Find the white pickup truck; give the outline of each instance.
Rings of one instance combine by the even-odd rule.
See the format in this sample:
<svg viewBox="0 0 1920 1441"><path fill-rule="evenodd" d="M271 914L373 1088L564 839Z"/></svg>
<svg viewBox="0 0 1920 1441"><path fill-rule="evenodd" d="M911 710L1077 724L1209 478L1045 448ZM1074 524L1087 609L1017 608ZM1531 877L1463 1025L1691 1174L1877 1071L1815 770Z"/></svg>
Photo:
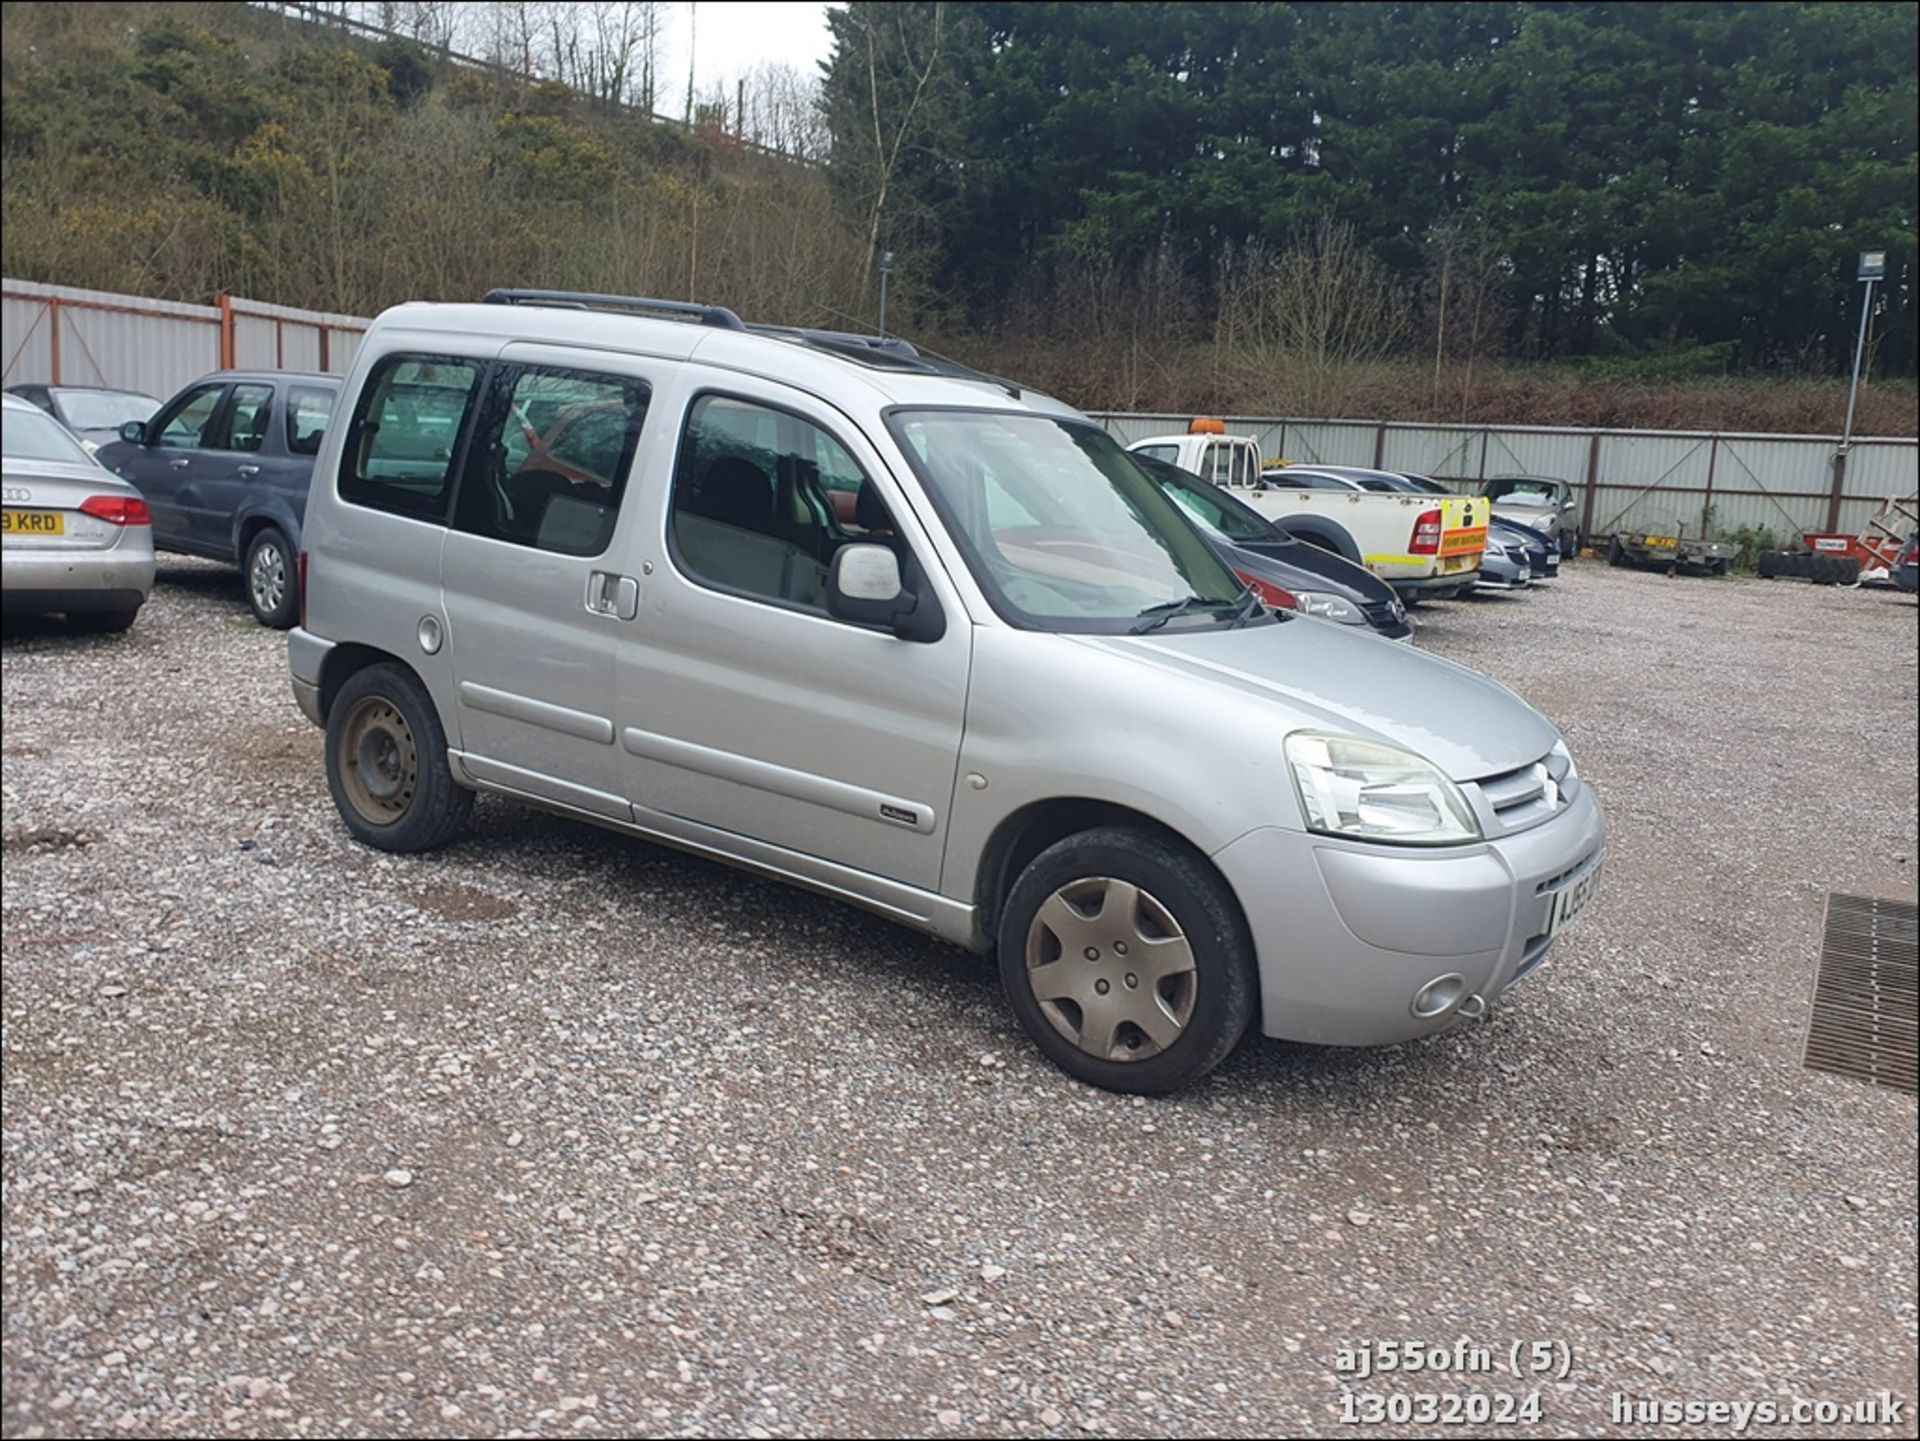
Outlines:
<svg viewBox="0 0 1920 1441"><path fill-rule="evenodd" d="M1227 434L1219 420L1198 419L1185 434L1150 437L1133 443L1128 449L1160 458L1226 489L1301 540L1324 547L1368 568L1408 598L1440 598L1473 588L1485 546L1491 503L1483 497L1434 496L1356 491L1347 486L1315 485L1309 467L1290 479L1286 468L1266 469L1256 440Z"/></svg>

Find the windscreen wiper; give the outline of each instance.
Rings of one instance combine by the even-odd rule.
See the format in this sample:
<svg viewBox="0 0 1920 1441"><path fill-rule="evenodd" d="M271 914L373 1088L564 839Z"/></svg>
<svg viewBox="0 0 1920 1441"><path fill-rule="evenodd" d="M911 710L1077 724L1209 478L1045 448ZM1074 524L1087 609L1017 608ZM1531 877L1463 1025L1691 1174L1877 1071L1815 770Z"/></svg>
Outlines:
<svg viewBox="0 0 1920 1441"><path fill-rule="evenodd" d="M1183 598L1150 606L1139 612L1140 622L1130 628L1130 634L1144 634L1158 629L1177 616L1206 612L1218 612L1231 606L1236 612L1243 606L1239 600L1212 599L1189 595Z"/></svg>

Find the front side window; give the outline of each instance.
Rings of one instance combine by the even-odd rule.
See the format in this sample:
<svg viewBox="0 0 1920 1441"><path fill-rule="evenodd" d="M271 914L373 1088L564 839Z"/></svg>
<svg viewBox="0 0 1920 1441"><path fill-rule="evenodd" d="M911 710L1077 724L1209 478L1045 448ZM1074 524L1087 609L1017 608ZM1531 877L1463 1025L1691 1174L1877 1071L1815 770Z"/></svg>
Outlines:
<svg viewBox="0 0 1920 1441"><path fill-rule="evenodd" d="M456 451L477 386L482 363L477 360L400 354L383 358L371 373L360 395L343 452L339 494L349 502L426 520L445 520Z"/></svg>
<svg viewBox="0 0 1920 1441"><path fill-rule="evenodd" d="M225 449L250 452L258 452L264 445L270 422L273 396L273 389L270 385L242 383L235 386L229 416Z"/></svg>
<svg viewBox="0 0 1920 1441"><path fill-rule="evenodd" d="M1167 492L1190 515L1229 540L1271 542L1286 537L1251 508L1211 486L1198 485L1182 479L1165 478L1162 483Z"/></svg>
<svg viewBox="0 0 1920 1441"><path fill-rule="evenodd" d="M694 579L720 589L824 614L828 572L834 552L851 538L830 501L824 477L830 474L856 492L867 482L849 453L822 428L792 413L726 396L699 396L689 411L675 474L670 535L676 558Z"/></svg>
<svg viewBox="0 0 1920 1441"><path fill-rule="evenodd" d="M494 539L573 556L599 556L610 543L647 409L648 387L638 381L595 373L508 364L496 367L487 382L485 403L469 451L454 523L457 529Z"/></svg>
<svg viewBox="0 0 1920 1441"><path fill-rule="evenodd" d="M298 455L312 455L317 453L338 392L328 388L295 384L288 386L286 404L286 441L289 452Z"/></svg>
<svg viewBox="0 0 1920 1441"><path fill-rule="evenodd" d="M1102 430L1038 415L996 412L905 410L893 413L888 422L996 610L1011 623L1030 629L1120 633L1176 622L1182 627L1242 619L1243 587L1180 508Z"/></svg>
<svg viewBox="0 0 1920 1441"><path fill-rule="evenodd" d="M211 440L210 426L226 387L217 384L198 388L181 399L162 419L157 444L173 448L201 448Z"/></svg>

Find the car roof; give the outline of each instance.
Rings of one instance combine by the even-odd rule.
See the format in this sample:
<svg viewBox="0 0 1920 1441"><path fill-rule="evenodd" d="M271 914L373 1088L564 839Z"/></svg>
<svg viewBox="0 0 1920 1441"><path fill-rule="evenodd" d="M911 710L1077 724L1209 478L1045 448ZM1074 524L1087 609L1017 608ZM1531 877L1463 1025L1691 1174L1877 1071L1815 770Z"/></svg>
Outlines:
<svg viewBox="0 0 1920 1441"><path fill-rule="evenodd" d="M41 414L46 413L37 406L23 397L8 390L0 399L0 404L6 409L19 409Z"/></svg>
<svg viewBox="0 0 1920 1441"><path fill-rule="evenodd" d="M549 303L407 303L382 312L367 333L368 340L391 331L412 332L428 340L462 336L485 342L516 342L603 350L707 365L780 382L830 398L857 387L879 408L899 406L990 409L1085 420L1080 412L1051 397L936 358L882 349L866 337L788 328L735 328L555 302Z"/></svg>
<svg viewBox="0 0 1920 1441"><path fill-rule="evenodd" d="M73 392L134 395L150 399L156 398L130 387L112 386L76 385L61 383L48 383L44 388L52 392Z"/></svg>
<svg viewBox="0 0 1920 1441"><path fill-rule="evenodd" d="M198 378L192 384L197 385L218 382L240 382L244 381L273 382L296 381L338 388L344 378L340 375L321 372L278 370L251 370L231 369L217 371Z"/></svg>

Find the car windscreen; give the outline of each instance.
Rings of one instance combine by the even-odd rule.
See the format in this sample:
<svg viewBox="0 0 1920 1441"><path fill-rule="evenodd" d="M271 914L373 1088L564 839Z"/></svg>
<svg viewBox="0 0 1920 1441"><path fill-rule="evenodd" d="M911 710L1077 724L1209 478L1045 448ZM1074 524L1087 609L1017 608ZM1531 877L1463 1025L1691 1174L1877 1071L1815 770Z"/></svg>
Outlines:
<svg viewBox="0 0 1920 1441"><path fill-rule="evenodd" d="M51 393L68 425L77 430L116 430L127 421L146 422L158 408L159 402L152 397L130 392L57 389Z"/></svg>
<svg viewBox="0 0 1920 1441"><path fill-rule="evenodd" d="M1177 621L1181 628L1239 622L1246 591L1189 518L1104 432L1089 424L1035 414L962 410L900 410L887 422L997 614L1022 629L1122 634Z"/></svg>
<svg viewBox="0 0 1920 1441"><path fill-rule="evenodd" d="M1196 475L1134 451L1134 458L1189 515L1211 530L1231 541L1288 544L1293 539L1276 528L1252 508Z"/></svg>
<svg viewBox="0 0 1920 1441"><path fill-rule="evenodd" d="M0 450L8 460L36 460L91 464L91 457L69 431L50 416L36 409L21 409L8 405L0 422Z"/></svg>

